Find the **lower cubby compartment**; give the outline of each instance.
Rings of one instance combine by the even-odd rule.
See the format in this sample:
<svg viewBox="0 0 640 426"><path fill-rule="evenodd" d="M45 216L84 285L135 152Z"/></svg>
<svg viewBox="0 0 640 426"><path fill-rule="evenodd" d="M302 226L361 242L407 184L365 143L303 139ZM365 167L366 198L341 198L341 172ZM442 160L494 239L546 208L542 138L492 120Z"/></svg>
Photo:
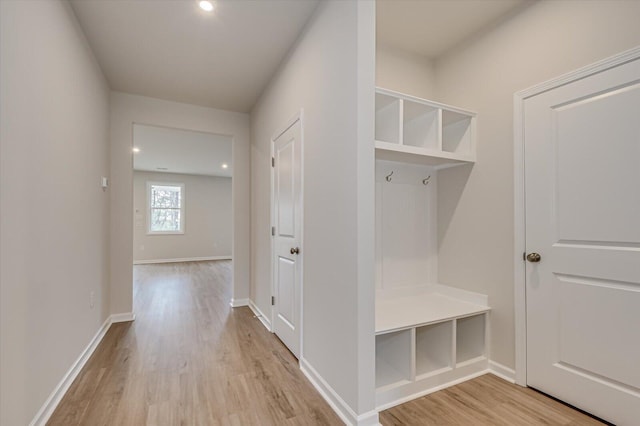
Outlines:
<svg viewBox="0 0 640 426"><path fill-rule="evenodd" d="M382 388L407 383L412 380L413 348L413 329L399 331L377 335L376 338L376 388Z"/></svg>
<svg viewBox="0 0 640 426"><path fill-rule="evenodd" d="M409 381L397 386L384 388L378 388L376 391L376 410L381 411L443 389L466 381L488 372L488 360L485 358L480 358L463 365L443 370L436 374L422 376L413 381Z"/></svg>
<svg viewBox="0 0 640 426"><path fill-rule="evenodd" d="M485 347L485 342L486 314L482 314L456 319L456 363L459 364L467 362L476 358L485 356L486 352Z"/></svg>
<svg viewBox="0 0 640 426"><path fill-rule="evenodd" d="M452 366L452 357L453 321L444 322L420 327L416 327L416 375L418 379L422 376L434 374Z"/></svg>

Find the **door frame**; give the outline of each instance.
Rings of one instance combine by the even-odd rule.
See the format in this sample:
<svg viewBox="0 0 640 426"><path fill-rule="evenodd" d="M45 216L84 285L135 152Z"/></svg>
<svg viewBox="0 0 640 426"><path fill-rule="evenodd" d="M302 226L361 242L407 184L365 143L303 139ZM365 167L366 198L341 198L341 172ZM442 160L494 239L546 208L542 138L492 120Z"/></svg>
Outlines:
<svg viewBox="0 0 640 426"><path fill-rule="evenodd" d="M303 329L304 263L304 257L305 253L304 246L304 111L302 108L288 120L284 126L274 133L270 140L270 156L269 161L273 160L275 153L275 141L283 134L299 121L300 123L300 142L301 156L300 173L301 177L300 198L301 199L300 218L301 223L299 236L302 253L298 260L300 271L300 289L299 323L297 326L300 331L299 336L299 360L303 358ZM270 247L270 289L271 297L275 297L275 270L274 266L275 254L275 239L271 231L275 225L275 167L270 164L270 230L269 228L271 242ZM270 305L270 331L274 334L275 314L274 305Z"/></svg>
<svg viewBox="0 0 640 426"><path fill-rule="evenodd" d="M526 315L526 266L523 256L526 250L525 172L524 127L525 120L524 111L524 103L527 99L542 93L640 58L640 46L634 48L615 55L518 92L514 93L514 259L514 292L515 324L515 378L518 385L527 386L527 363L526 350L527 338Z"/></svg>

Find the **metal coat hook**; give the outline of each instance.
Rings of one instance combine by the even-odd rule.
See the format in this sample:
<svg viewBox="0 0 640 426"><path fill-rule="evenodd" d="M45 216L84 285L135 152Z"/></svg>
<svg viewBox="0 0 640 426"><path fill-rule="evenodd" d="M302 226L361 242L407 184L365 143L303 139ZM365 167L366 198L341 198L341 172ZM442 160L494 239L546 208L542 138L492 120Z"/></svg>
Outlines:
<svg viewBox="0 0 640 426"><path fill-rule="evenodd" d="M387 182L391 182L392 180L392 176L394 173L392 170L391 173L385 177L385 178Z"/></svg>
<svg viewBox="0 0 640 426"><path fill-rule="evenodd" d="M425 185L425 186L429 184L429 181L431 177L429 174L429 176L422 180L423 185Z"/></svg>

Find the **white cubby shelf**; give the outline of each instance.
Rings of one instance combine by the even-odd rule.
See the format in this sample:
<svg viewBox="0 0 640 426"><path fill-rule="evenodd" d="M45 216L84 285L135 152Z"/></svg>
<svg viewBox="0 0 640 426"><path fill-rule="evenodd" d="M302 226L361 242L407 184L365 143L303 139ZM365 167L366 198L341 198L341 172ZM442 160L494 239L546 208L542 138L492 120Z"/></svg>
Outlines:
<svg viewBox="0 0 640 426"><path fill-rule="evenodd" d="M435 166L439 168L471 163L475 163L475 141L476 113L440 103L381 88L376 88L375 105L376 112L375 129L375 137L376 159L414 163Z"/></svg>
<svg viewBox="0 0 640 426"><path fill-rule="evenodd" d="M487 296L439 284L378 290L376 297L376 406L379 411L482 374L488 370L488 359L486 345L488 338L488 316L489 310Z"/></svg>

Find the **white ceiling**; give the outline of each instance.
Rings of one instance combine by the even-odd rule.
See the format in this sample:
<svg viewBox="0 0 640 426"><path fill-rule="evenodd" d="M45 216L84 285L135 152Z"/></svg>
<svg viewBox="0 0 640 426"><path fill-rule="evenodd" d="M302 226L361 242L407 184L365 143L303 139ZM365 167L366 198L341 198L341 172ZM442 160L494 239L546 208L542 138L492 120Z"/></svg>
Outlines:
<svg viewBox="0 0 640 426"><path fill-rule="evenodd" d="M119 0L71 0L71 4L112 90L229 110L244 112L249 111L296 39L317 5L318 0L216 0L215 12L207 13L199 9L197 0L165 0L161 1Z"/></svg>
<svg viewBox="0 0 640 426"><path fill-rule="evenodd" d="M315 9L320 0L215 0L216 9L211 13L202 12L195 0L70 0L71 4L112 90L234 111L249 112ZM387 48L398 49L433 58L439 55L533 0L377 0L377 42Z"/></svg>
<svg viewBox="0 0 640 426"><path fill-rule="evenodd" d="M134 152L134 170L170 173L179 173L228 177L232 177L232 137L185 130L135 124L133 132L134 146L141 152ZM229 168L223 169L222 164L227 164Z"/></svg>
<svg viewBox="0 0 640 426"><path fill-rule="evenodd" d="M393 49L399 49L433 59L467 39L483 29L494 24L511 12L532 2L532 0L377 0L376 4L377 24L377 42L385 47Z"/></svg>

